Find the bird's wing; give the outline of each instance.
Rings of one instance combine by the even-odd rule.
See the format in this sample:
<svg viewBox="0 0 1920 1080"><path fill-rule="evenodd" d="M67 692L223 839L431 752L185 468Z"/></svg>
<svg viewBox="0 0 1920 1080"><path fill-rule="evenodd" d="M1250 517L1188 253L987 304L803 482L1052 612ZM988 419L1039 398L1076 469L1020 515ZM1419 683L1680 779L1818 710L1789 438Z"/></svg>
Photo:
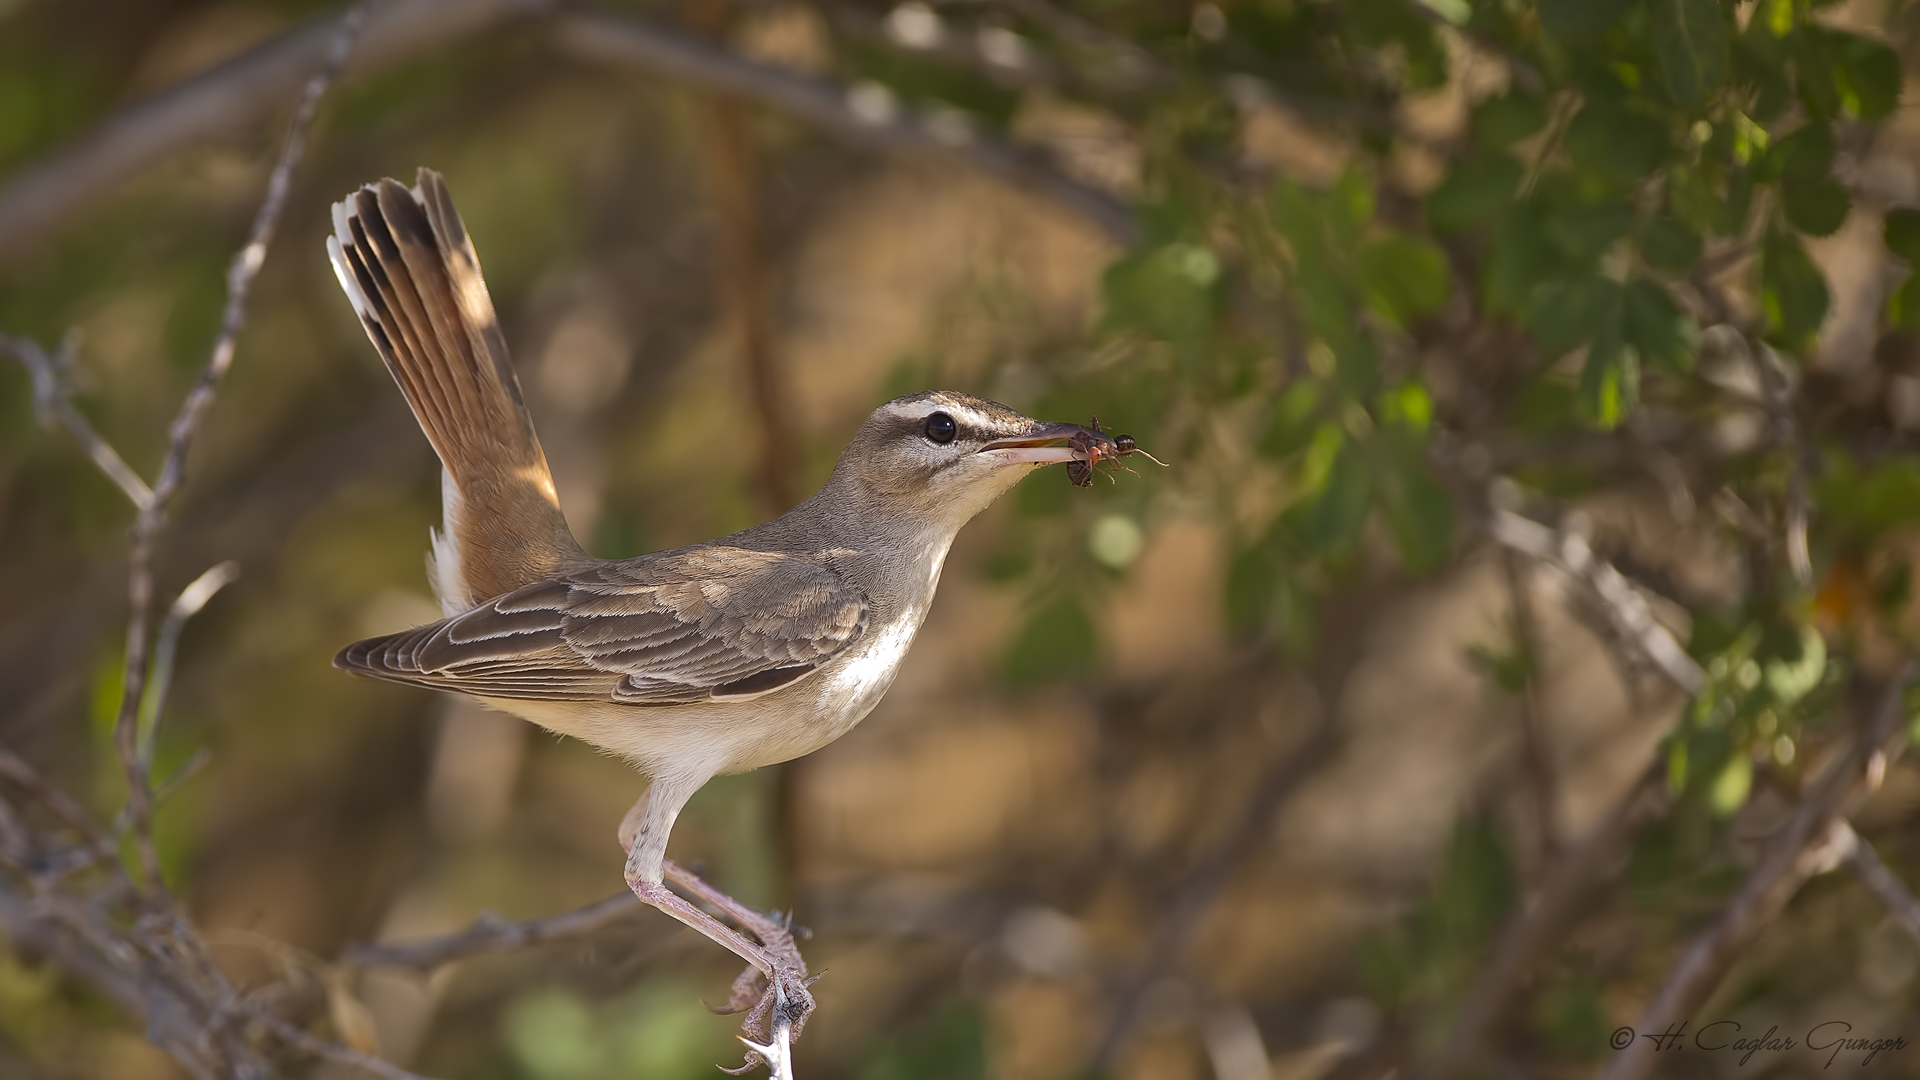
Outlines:
<svg viewBox="0 0 1920 1080"><path fill-rule="evenodd" d="M374 677L495 698L664 705L755 697L804 677L857 639L867 626L868 600L834 569L806 557L726 547L701 547L666 552L558 576L498 597L458 616L401 633L354 643L336 656L335 666Z"/></svg>

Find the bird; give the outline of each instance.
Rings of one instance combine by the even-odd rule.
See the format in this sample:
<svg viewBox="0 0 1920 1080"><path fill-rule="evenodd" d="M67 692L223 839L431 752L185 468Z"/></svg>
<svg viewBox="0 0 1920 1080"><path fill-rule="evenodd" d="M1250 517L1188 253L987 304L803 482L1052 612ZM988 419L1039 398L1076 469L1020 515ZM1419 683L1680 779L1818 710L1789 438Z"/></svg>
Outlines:
<svg viewBox="0 0 1920 1080"><path fill-rule="evenodd" d="M688 799L710 779L791 760L839 739L873 710L893 681L930 607L951 545L960 528L1028 474L1047 465L1113 458L1117 445L1096 427L1035 420L994 401L949 389L913 393L878 405L859 427L818 492L778 517L725 537L621 560L600 560L582 549L567 524L472 243L441 174L422 167L412 188L390 178L363 186L333 206L327 252L341 288L443 465L441 528L429 532L429 576L445 617L437 622L347 645L333 663L356 675L462 694L623 758L651 781L620 827L627 885L636 896L747 960L726 1011L746 1011L748 1030L764 1039L777 1009L796 1038L812 1006L807 970L786 920L735 901L665 856L670 830ZM667 886L670 881L738 926L738 930Z"/></svg>

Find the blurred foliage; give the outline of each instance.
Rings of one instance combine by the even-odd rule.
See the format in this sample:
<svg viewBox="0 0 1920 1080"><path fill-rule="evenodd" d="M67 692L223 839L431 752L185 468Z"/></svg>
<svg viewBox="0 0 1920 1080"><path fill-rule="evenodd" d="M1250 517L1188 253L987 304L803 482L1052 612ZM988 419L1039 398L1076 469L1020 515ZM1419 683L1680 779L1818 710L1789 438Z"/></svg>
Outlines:
<svg viewBox="0 0 1920 1080"><path fill-rule="evenodd" d="M1558 510L1626 495L1700 506L1702 550L1663 554L1733 566L1719 592L1656 577L1706 678L1657 746L1675 808L1638 838L1606 925L1652 958L1635 963L1585 937L1570 942L1515 1019L1515 1070L1531 1075L1598 1060L1622 1005L1739 883L1742 819L1797 791L1815 754L1845 734L1855 691L1913 647L1909 553L1920 506L1920 461L1894 391L1920 378L1920 209L1868 181L1864 164L1893 136L1915 21L1909 7L1798 0L1089 0L889 6L853 0L796 7L822 39L825 72L995 135L1024 139L1038 100L1085 111L1119 132L1140 239L1107 260L1082 323L1047 327L1018 289L978 283L935 335L855 394L861 404L950 378L997 390L1035 416L1102 419L1174 465L1077 491L1052 475L1020 486L975 566L1011 618L970 695L1051 711L1069 695L1111 712L1103 685L1133 686L1106 616L1171 519L1203 519L1225 553L1213 577L1223 645L1265 673L1315 673L1331 654L1326 627L1373 589L1411 596L1476 568L1491 479L1514 479L1531 506ZM304 923L316 951L381 930L385 902L412 873L540 911L608 888L604 836L580 841L559 810L507 826L513 847L436 854L418 800L431 737L391 722L425 707L376 688L337 686L323 661L396 581L417 590L419 540L437 514L435 473L420 447L355 426L393 396L347 319L319 307L318 214L290 228L302 262L270 264L230 393L247 407L221 413L181 522L227 521L256 503L273 522L190 531L171 556L184 562L252 535L242 617L213 608L196 627L159 755L163 774L206 745L258 769L211 793L189 785L165 805L158 837L169 882L256 905L229 881L300 836L321 876L361 883ZM613 283L638 361L604 405L640 435L578 425L609 464L591 548L610 558L705 537L753 520L751 465L702 433L739 417L671 381L720 317L698 114L560 67L532 36L500 35L356 82L330 107L304 208L371 176L433 162L451 173L507 322L550 329L579 278ZM257 196L262 145L171 164L0 277L0 328L52 341L74 324L114 334L78 403L140 470L159 460L168 414L201 362L218 318L223 268ZM0 375L0 577L17 609L42 622L84 581L91 620L8 640L74 639L72 676L0 731L63 766L97 809L117 806L119 775L102 753L116 679L115 597L125 507L70 446L35 427L25 379ZM624 954L573 983L530 962L452 1004L424 1059L473 1077L698 1076L733 1053L691 984ZM1482 792L1431 866L1405 871L1398 917L1376 920L1308 996L1363 992L1391 1030L1353 1069L1426 1061L1443 1041L1499 930L1543 871ZM161 31L239 46L324 8L309 2L113 4L124 22L32 0L0 8L0 175L33 161L131 97L178 77L146 43ZM902 977L877 1029L835 1044L808 1073L878 1080L999 1076L994 1020L976 991L998 948L984 936L956 950L934 994ZM703 792L676 834L712 857L717 880L759 902L781 903L798 842L765 826L783 798L770 778L739 778ZM1103 899L1092 872L1024 854L972 873L1021 899L1144 930L1211 826L1195 825L1126 867L1142 896ZM875 167L767 119L754 136L766 158L770 259L786 260L839 193ZM0 953L0 1050L47 1067L88 1032L124 1021ZM1138 757L1187 769L1190 803L1241 792L1233 767L1276 752L1252 735L1212 759L1196 706ZM1450 643L1503 703L1549 675L1537 643L1471 628ZM1846 246L1889 279L1847 356L1831 260ZM529 779L552 804L585 815L594 761L541 745ZM1857 931L1849 910L1770 954L1781 968ZM837 414L795 450L817 480L845 435ZM1280 154L1252 154L1248 129L1280 115L1304 131ZM355 479L302 501L327 459L354 460ZM1264 1000L1263 1029L1297 1034L1299 1001ZM1812 576L1797 577L1785 538L1804 515ZM1599 543L1627 560L1643 555L1624 526ZM625 6L662 22L688 15L661 3ZM1417 120L1425 107L1459 114L1438 130ZM85 715L91 744L54 724ZM548 270L564 250L595 269Z"/></svg>

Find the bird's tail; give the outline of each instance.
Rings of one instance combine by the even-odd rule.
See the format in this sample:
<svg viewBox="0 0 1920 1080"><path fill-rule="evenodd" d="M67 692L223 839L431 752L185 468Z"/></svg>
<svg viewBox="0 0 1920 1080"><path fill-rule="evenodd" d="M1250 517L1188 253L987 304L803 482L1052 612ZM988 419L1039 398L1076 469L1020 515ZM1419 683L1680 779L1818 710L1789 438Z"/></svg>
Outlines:
<svg viewBox="0 0 1920 1080"><path fill-rule="evenodd" d="M411 190L391 178L364 187L333 206L334 233L326 245L341 285L443 464L444 535L434 537L434 580L443 605L452 614L485 599L531 583L585 559L559 509L551 474L526 407L474 250L441 175L423 168Z"/></svg>

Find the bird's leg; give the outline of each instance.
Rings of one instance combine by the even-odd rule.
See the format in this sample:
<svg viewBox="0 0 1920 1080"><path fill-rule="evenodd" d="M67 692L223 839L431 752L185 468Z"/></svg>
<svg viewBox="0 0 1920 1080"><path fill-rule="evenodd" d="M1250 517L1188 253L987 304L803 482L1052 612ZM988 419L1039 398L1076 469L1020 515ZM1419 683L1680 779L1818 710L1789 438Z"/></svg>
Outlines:
<svg viewBox="0 0 1920 1080"><path fill-rule="evenodd" d="M796 1039L813 1007L805 963L795 944L793 932L784 921L741 903L664 856L666 836L683 803L700 784L658 779L621 821L620 842L629 850L626 879L636 896L741 956L749 965L733 985L727 1012L748 1012L742 1027L762 1042L784 1022ZM666 887L663 878L708 904L759 939L757 944ZM767 981L764 990L759 985L763 975Z"/></svg>

